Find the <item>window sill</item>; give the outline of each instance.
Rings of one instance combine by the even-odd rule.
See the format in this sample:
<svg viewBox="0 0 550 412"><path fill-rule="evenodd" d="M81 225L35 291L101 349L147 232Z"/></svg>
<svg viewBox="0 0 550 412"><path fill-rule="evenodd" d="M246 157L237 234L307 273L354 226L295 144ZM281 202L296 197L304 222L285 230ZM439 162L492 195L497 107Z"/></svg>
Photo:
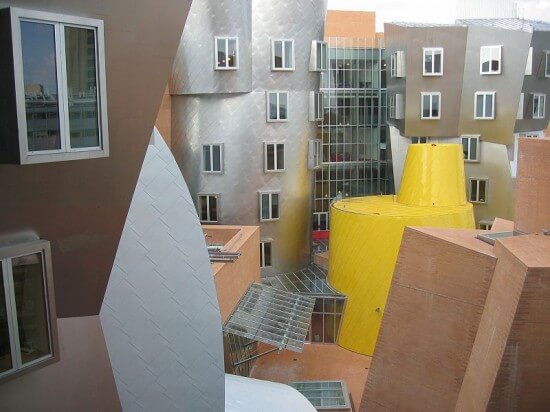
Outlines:
<svg viewBox="0 0 550 412"><path fill-rule="evenodd" d="M59 361L59 355L53 355L43 360L10 372L6 372L6 374L0 377L0 385L5 382L13 379L18 378L28 373L30 373L42 368L49 366Z"/></svg>
<svg viewBox="0 0 550 412"><path fill-rule="evenodd" d="M286 119L267 119L267 123L286 123L290 120Z"/></svg>
<svg viewBox="0 0 550 412"><path fill-rule="evenodd" d="M443 73L423 73L423 76L426 77L442 77L443 75Z"/></svg>
<svg viewBox="0 0 550 412"><path fill-rule="evenodd" d="M271 71L282 72L290 72L295 71L295 68L274 68L272 67Z"/></svg>
<svg viewBox="0 0 550 412"><path fill-rule="evenodd" d="M276 218L272 219L260 219L260 222L274 222L280 220L280 218Z"/></svg>
<svg viewBox="0 0 550 412"><path fill-rule="evenodd" d="M95 149L66 152L62 152L43 154L27 154L21 157L20 164L32 164L56 162L89 159L109 157L109 151L106 147L105 149Z"/></svg>
<svg viewBox="0 0 550 412"><path fill-rule="evenodd" d="M264 173L268 174L266 173L280 173L285 172L285 169L269 170L265 169L264 172Z"/></svg>
<svg viewBox="0 0 550 412"><path fill-rule="evenodd" d="M238 67L229 67L225 68L221 67L215 67L215 70L218 71L235 71L239 69Z"/></svg>

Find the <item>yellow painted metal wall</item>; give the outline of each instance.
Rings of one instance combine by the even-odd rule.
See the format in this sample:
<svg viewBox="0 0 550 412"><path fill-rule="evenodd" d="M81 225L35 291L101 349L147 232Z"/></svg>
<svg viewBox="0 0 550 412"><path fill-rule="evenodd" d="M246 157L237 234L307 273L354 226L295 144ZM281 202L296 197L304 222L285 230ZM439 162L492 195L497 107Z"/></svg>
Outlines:
<svg viewBox="0 0 550 412"><path fill-rule="evenodd" d="M401 193L397 196L380 196L346 199L333 204L331 210L331 229L329 251L329 283L348 297L338 339L339 345L355 352L372 355L378 334L404 229L407 226L423 226L461 228L475 228L472 205L466 202L461 145L410 145L406 161ZM408 202L403 204L400 200Z"/></svg>

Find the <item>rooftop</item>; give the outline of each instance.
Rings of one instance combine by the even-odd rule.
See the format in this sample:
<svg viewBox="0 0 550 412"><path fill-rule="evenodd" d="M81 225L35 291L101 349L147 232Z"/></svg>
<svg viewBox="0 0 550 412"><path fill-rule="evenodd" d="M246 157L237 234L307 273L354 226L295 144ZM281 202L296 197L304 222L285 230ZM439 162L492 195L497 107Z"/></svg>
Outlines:
<svg viewBox="0 0 550 412"><path fill-rule="evenodd" d="M516 18L498 18L494 19L471 19L457 20L457 24L471 26L479 26L492 27L512 30L529 32L538 31L550 31L550 23L548 22L533 20L528 20Z"/></svg>

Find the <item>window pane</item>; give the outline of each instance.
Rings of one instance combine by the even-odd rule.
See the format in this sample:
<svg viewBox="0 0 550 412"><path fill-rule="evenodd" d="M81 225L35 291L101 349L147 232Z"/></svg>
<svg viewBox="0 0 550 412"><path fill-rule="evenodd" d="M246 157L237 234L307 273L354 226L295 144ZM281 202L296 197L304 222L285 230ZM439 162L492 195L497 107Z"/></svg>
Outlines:
<svg viewBox="0 0 550 412"><path fill-rule="evenodd" d="M340 315L336 315L335 318L335 338L339 337L338 336L342 316Z"/></svg>
<svg viewBox="0 0 550 412"><path fill-rule="evenodd" d="M97 89L96 53L95 31L90 29L71 27L66 26L65 31L65 46L68 94L70 135L70 144L72 148L100 147Z"/></svg>
<svg viewBox="0 0 550 412"><path fill-rule="evenodd" d="M426 73L432 73L432 53L431 51L427 51L426 53L425 51L424 65L424 69Z"/></svg>
<svg viewBox="0 0 550 412"><path fill-rule="evenodd" d="M468 143L469 139L467 138L462 138L463 152L464 158L465 160L469 160L469 156Z"/></svg>
<svg viewBox="0 0 550 412"><path fill-rule="evenodd" d="M432 95L432 117L437 117L439 116L440 106L439 95Z"/></svg>
<svg viewBox="0 0 550 412"><path fill-rule="evenodd" d="M21 21L21 36L25 101L27 128L28 150L31 152L36 151L57 150L61 149L61 141L59 119L58 85L56 59L56 53L54 31L54 26L49 24Z"/></svg>
<svg viewBox="0 0 550 412"><path fill-rule="evenodd" d="M17 315L21 357L23 364L39 359L51 353L46 304L42 258L41 252L12 259L14 290Z"/></svg>
<svg viewBox="0 0 550 412"><path fill-rule="evenodd" d="M207 221L208 219L208 197L206 196L200 196L199 199L200 219L200 220Z"/></svg>
<svg viewBox="0 0 550 412"><path fill-rule="evenodd" d="M470 200L473 201L477 201L477 180L471 180L470 183Z"/></svg>
<svg viewBox="0 0 550 412"><path fill-rule="evenodd" d="M291 41L287 41L286 43L285 41L285 68L292 68L293 64L293 45Z"/></svg>
<svg viewBox="0 0 550 412"><path fill-rule="evenodd" d="M550 53L546 53L546 76L550 76Z"/></svg>
<svg viewBox="0 0 550 412"><path fill-rule="evenodd" d="M272 194L272 218L279 218L279 195L277 194Z"/></svg>
<svg viewBox="0 0 550 412"><path fill-rule="evenodd" d="M210 156L210 146L203 146L203 157L204 171L212 171L212 168Z"/></svg>
<svg viewBox="0 0 550 412"><path fill-rule="evenodd" d="M277 169L279 170L283 170L284 168L284 145L282 144L277 144Z"/></svg>
<svg viewBox="0 0 550 412"><path fill-rule="evenodd" d="M209 196L210 219L210 221L215 222L219 221L218 220L217 202L217 198L214 196Z"/></svg>
<svg viewBox="0 0 550 412"><path fill-rule="evenodd" d="M323 63L322 65L323 51L323 46L321 42L317 42L316 45L316 50L317 56L316 54L317 65L317 69L322 70L324 67Z"/></svg>
<svg viewBox="0 0 550 412"><path fill-rule="evenodd" d="M283 58L282 42L280 41L274 41L274 67L277 68L282 68L283 66L282 58Z"/></svg>
<svg viewBox="0 0 550 412"><path fill-rule="evenodd" d="M277 93L269 93L269 119L275 120L278 118L277 113L278 113L277 98Z"/></svg>
<svg viewBox="0 0 550 412"><path fill-rule="evenodd" d="M430 117L430 96L428 95L424 95L422 99L422 116L425 117L425 118Z"/></svg>
<svg viewBox="0 0 550 412"><path fill-rule="evenodd" d="M311 334L310 332L311 337L311 341L317 343L321 343L323 340L323 315L314 313L312 314L311 323L311 328L310 326Z"/></svg>
<svg viewBox="0 0 550 412"><path fill-rule="evenodd" d="M270 218L269 199L269 194L262 194L261 197L261 218L264 219L268 219Z"/></svg>
<svg viewBox="0 0 550 412"><path fill-rule="evenodd" d="M217 66L220 67L226 67L226 56L225 43L225 39L217 39L217 49L218 53L217 60Z"/></svg>
<svg viewBox="0 0 550 412"><path fill-rule="evenodd" d="M484 97L482 94L478 94L476 97L476 117L483 117L483 110L484 106L483 101L484 103Z"/></svg>
<svg viewBox="0 0 550 412"><path fill-rule="evenodd" d="M237 40L235 39L229 39L228 42L228 67L237 67L238 62L237 59L238 59L237 52Z"/></svg>
<svg viewBox="0 0 550 412"><path fill-rule="evenodd" d="M336 299L336 313L343 313L345 301L345 299Z"/></svg>
<svg viewBox="0 0 550 412"><path fill-rule="evenodd" d="M13 366L12 361L11 347L8 323L8 317L6 299L4 287L4 277L2 271L2 267L0 264L0 373L10 370Z"/></svg>
<svg viewBox="0 0 550 412"><path fill-rule="evenodd" d="M470 153L469 160L477 160L477 139L470 139Z"/></svg>
<svg viewBox="0 0 550 412"><path fill-rule="evenodd" d="M486 181L482 180L480 180L479 183L479 197L478 201L481 202L485 202L486 200Z"/></svg>
<svg viewBox="0 0 550 412"><path fill-rule="evenodd" d="M271 244L270 242L266 242L265 244L264 242L264 250L265 266L271 266Z"/></svg>
<svg viewBox="0 0 550 412"><path fill-rule="evenodd" d="M441 73L442 71L442 64L441 53L442 52L438 51L434 53L434 73Z"/></svg>
<svg viewBox="0 0 550 412"><path fill-rule="evenodd" d="M324 317L324 343L335 343L335 315L329 314L325 314Z"/></svg>
<svg viewBox="0 0 550 412"><path fill-rule="evenodd" d="M288 94L286 93L280 93L279 96L279 119L284 120L288 119L287 118L287 107L288 101L287 103L288 98Z"/></svg>
<svg viewBox="0 0 550 412"><path fill-rule="evenodd" d="M219 145L215 145L212 147L213 153L213 171L217 172L221 172L221 146Z"/></svg>
<svg viewBox="0 0 550 412"><path fill-rule="evenodd" d="M275 158L274 160L275 152L274 148L275 149L273 144L268 144L266 149L267 151L267 170L274 170L275 168Z"/></svg>
<svg viewBox="0 0 550 412"><path fill-rule="evenodd" d="M482 48L481 49L481 56L482 68L482 72L485 73L490 71L489 63L490 59L490 49L485 47L484 47Z"/></svg>
<svg viewBox="0 0 550 412"><path fill-rule="evenodd" d="M493 72L497 72L499 71L500 61L500 48L496 47L491 49L491 71Z"/></svg>
<svg viewBox="0 0 550 412"><path fill-rule="evenodd" d="M491 118L492 116L493 118L493 97L491 94L487 94L486 96L485 94L485 117Z"/></svg>

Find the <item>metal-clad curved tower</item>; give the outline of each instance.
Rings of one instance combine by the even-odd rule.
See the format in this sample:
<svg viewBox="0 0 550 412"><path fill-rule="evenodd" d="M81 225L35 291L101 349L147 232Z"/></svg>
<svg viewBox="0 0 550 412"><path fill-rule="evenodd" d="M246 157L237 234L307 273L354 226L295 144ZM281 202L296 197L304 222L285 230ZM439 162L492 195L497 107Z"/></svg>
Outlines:
<svg viewBox="0 0 550 412"><path fill-rule="evenodd" d="M193 4L181 42L170 84L172 99L172 149L196 203L200 194L214 194L218 196L219 221L224 224L260 225L262 239L272 242L272 266L263 270L264 274L292 270L305 266L309 261L312 184L312 174L308 169L308 142L317 136L317 123L309 121L309 106L310 92L319 90L319 73L310 71L312 40L322 40L326 7L326 1L300 0L289 2L273 2L266 0L234 0L226 1L206 0ZM215 70L215 36L239 37L239 68L235 70ZM272 71L272 39L292 39L294 43L295 69L291 71ZM267 122L266 95L267 91L288 91L288 122ZM201 171L202 149L203 144L223 144L223 174L209 174ZM285 170L278 172L264 172L264 146L265 142L285 144ZM280 218L274 221L260 222L259 191L279 191Z"/></svg>

